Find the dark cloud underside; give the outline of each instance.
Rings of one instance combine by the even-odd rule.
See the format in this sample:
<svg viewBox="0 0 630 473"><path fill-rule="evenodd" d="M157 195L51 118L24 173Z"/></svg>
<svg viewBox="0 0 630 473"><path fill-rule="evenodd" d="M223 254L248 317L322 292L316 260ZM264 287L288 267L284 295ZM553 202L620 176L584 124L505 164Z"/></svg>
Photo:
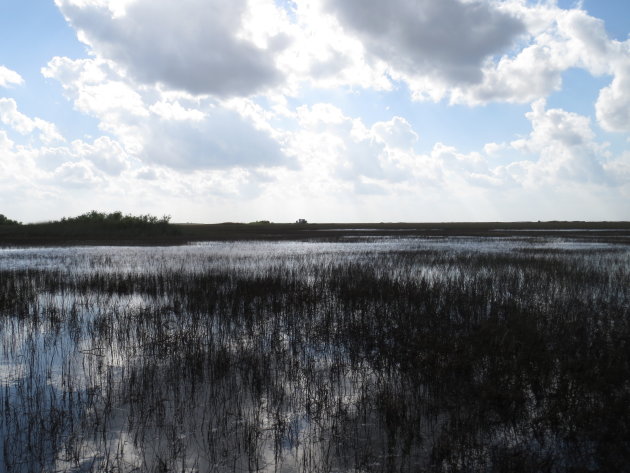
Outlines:
<svg viewBox="0 0 630 473"><path fill-rule="evenodd" d="M245 6L244 0L221 1L187 0L160 2L149 0L139 0L128 7L126 15L113 18L109 10L101 6L90 5L79 7L65 3L60 8L74 27L82 32L96 51L124 66L138 80L148 83L163 83L174 89L184 90L194 94L211 94L217 96L246 96L260 91L279 82L281 78L274 64L273 51L263 50L236 36Z"/></svg>
<svg viewBox="0 0 630 473"><path fill-rule="evenodd" d="M486 58L503 51L510 46L517 36L525 31L524 25L515 18L497 10L487 3L475 2L461 2L457 0L391 0L386 2L379 0L324 0L328 9L336 15L344 27L358 36L371 54L387 62L399 71L413 76L434 74L453 83L473 83L482 80L481 66Z"/></svg>

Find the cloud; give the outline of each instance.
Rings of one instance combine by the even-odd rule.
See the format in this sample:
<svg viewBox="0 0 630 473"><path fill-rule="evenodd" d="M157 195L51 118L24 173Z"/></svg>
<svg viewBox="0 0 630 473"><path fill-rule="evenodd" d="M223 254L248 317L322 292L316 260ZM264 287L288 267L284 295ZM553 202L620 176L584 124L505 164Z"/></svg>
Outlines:
<svg viewBox="0 0 630 473"><path fill-rule="evenodd" d="M91 144L78 140L72 143L72 149L75 154L92 163L98 169L107 175L114 176L120 175L124 171L130 168L130 163L131 159L119 143L107 137L104 136L97 139Z"/></svg>
<svg viewBox="0 0 630 473"><path fill-rule="evenodd" d="M64 146L50 147L33 144L17 147L1 129L0 198L7 212L27 221L79 213L100 205L104 210L127 209L131 212L168 213L183 221L251 220L265 218L277 221L292 221L301 216L313 220L365 221L385 218L395 220L494 219L621 218L628 213L623 204L630 194L630 171L627 154L612 158L604 145L598 143L589 118L559 109L548 109L544 101L538 101L527 114L532 126L530 135L510 143L490 143L481 152L462 152L449 144L435 143L426 154L415 149L426 141L421 129L416 130L403 116L393 116L388 120L365 124L362 119L345 115L341 109L324 103L295 110L299 125L283 131L284 148L301 163L299 167L263 167L243 161L240 166L206 168L192 160L187 167L164 156L152 161L130 156L118 140L102 136L90 142L78 140ZM139 121L148 124L207 126L215 110L208 106L202 119L179 112L190 109L190 103L175 107L172 97L160 97L161 109L175 110L176 117L163 119L151 111ZM240 114L217 105L216 119L232 129L231 120L243 120ZM178 147L185 135L157 127L155 133L163 137L158 149L171 140ZM46 210L45 217L37 217L29 207ZM194 144L193 150L205 148Z"/></svg>
<svg viewBox="0 0 630 473"><path fill-rule="evenodd" d="M4 130L0 130L0 150L8 150L12 148L14 144L9 138L7 134Z"/></svg>
<svg viewBox="0 0 630 473"><path fill-rule="evenodd" d="M391 91L400 81L408 87L413 99L476 105L492 102L530 103L562 89L562 73L571 68L582 68L596 76L613 75L613 83L601 91L597 109L599 123L608 131L626 131L630 126L624 113L630 101L627 84L630 44L608 39L604 23L579 7L561 9L555 1L529 2L522 0L395 0L388 2L373 0L305 0L283 3L265 0L155 2L151 0L55 0L62 13L99 58L108 59L111 69L122 73L125 83L131 78L137 83L199 95L209 94L221 99L266 94L298 96L305 87L326 88L357 87ZM133 104L135 100L120 93L117 100ZM84 89L87 96L99 91Z"/></svg>
<svg viewBox="0 0 630 473"><path fill-rule="evenodd" d="M184 0L176 2L145 0L135 0L113 8L110 2L90 2L74 0L56 0L57 5L84 42L91 46L96 53L121 65L138 81L149 84L163 84L172 89L184 90L193 94L211 94L219 97L251 95L279 83L283 79L275 65L275 57L286 45L285 36L272 38L265 47L259 47L240 33L248 5L245 0L224 1L220 0Z"/></svg>
<svg viewBox="0 0 630 473"><path fill-rule="evenodd" d="M412 148L419 139L418 135L413 129L410 123L402 117L396 116L387 122L377 122L372 128L372 132L377 138L388 146L393 148L408 149Z"/></svg>
<svg viewBox="0 0 630 473"><path fill-rule="evenodd" d="M486 59L508 49L519 35L525 32L523 22L485 2L465 2L457 0L422 0L418 1L400 0L385 2L374 0L350 0L342 2L324 0L326 7L335 14L341 23L350 33L358 36L369 54L388 63L396 71L409 77L428 76L438 77L450 84L477 83L482 80L482 66Z"/></svg>
<svg viewBox="0 0 630 473"><path fill-rule="evenodd" d="M29 221L55 218L96 208L106 210L127 209L132 212L168 213L186 215L190 207L199 212L216 198L247 202L259 195L262 189L261 184L272 186L275 181L268 176L259 176L256 171L237 168L232 169L179 172L163 166L143 165L125 153L119 143L107 137L101 137L91 142L77 140L66 146L50 147L32 144L16 146L4 131L0 129L0 202L8 213L22 216L23 220Z"/></svg>
<svg viewBox="0 0 630 473"><path fill-rule="evenodd" d="M178 2L139 0L56 0L58 7L89 48L87 59L54 58L41 70L45 77L57 80L77 112L97 119L101 133L68 143L54 143L44 121L24 116L11 98L0 101L0 137L2 188L10 188L81 205L129 205L129 211L172 213L183 220L284 219L395 219L546 218L527 209L531 203L543 209L561 195L562 218L580 217L582 203L601 198L602 218L628 214L623 205L630 194L628 155L615 156L600 139L597 123L606 131L630 131L630 43L610 40L602 23L579 8L561 9L556 1L500 0L372 0L276 2L272 0L185 0ZM531 103L523 136L505 135L508 123L479 150L459 149L447 140L433 142L430 131L413 125L426 110L402 103L407 89L413 98L477 106L492 102ZM601 90L595 108L597 120L546 105L545 97L562 89L563 72L578 67L611 82ZM357 108L356 88L372 89L359 95L374 102ZM396 111L384 117L386 101ZM347 110L361 110L370 115L355 115ZM462 108L453 106L447 114L457 114Z"/></svg>
<svg viewBox="0 0 630 473"><path fill-rule="evenodd" d="M498 61L490 61L483 68L484 79L479 83L468 86L458 86L448 89L429 83L429 91L433 86L433 95L440 98L448 94L451 102L475 105L490 102L505 102L528 103L548 96L553 92L562 89L562 73L572 68L584 69L594 76L613 75L612 84L601 90L596 106L599 123L608 131L629 131L630 119L627 112L630 101L629 73L630 67L630 41L622 42L609 39L603 21L578 8L566 10L557 7L556 3L539 3L530 7L520 1L504 2L502 8L511 12L526 24L529 38L514 54L502 56Z"/></svg>
<svg viewBox="0 0 630 473"><path fill-rule="evenodd" d="M451 177L456 176L466 179L472 174L478 175L481 173L487 172L488 168L485 160L480 153L475 152L466 154L458 151L455 147L440 143L436 143L430 153L431 158L439 163L442 171Z"/></svg>
<svg viewBox="0 0 630 473"><path fill-rule="evenodd" d="M505 3L500 7L504 11L509 12L526 26L527 35L521 37L520 45L510 54L505 54L495 61L488 61L483 68L483 80L469 86L458 86L449 91L451 103L481 104L489 102L511 102L524 103L547 97L550 93L562 89L562 73L572 67L584 68L593 74L600 75L609 72L608 63L610 58L609 41L602 21L588 15L585 11L578 9L563 10L552 3L540 3L529 6L522 2L514 1Z"/></svg>
<svg viewBox="0 0 630 473"><path fill-rule="evenodd" d="M299 130L291 134L287 148L289 153L295 155L299 159L304 175L309 176L309 181L304 187L340 189L350 184L354 190L364 193L383 193L385 188L390 189L406 185L435 183L439 173L430 158L417 155L413 148L418 138L417 134L403 117L394 116L390 120L377 122L368 127L360 119L345 116L342 111L333 105L320 103L312 106L302 106L298 108Z"/></svg>
<svg viewBox="0 0 630 473"><path fill-rule="evenodd" d="M14 169L21 168L24 175L36 180L49 183L57 182L60 176L74 176L74 183L78 184L81 174L86 176L89 169L89 179L85 178L85 186L97 182L104 182L109 179L119 176L131 168L136 163L123 149L119 143L107 137L101 137L94 140L90 143L82 140L76 140L68 145L60 146L15 146L10 140L3 145L3 134L0 132L0 148L3 152L4 162Z"/></svg>
<svg viewBox="0 0 630 473"><path fill-rule="evenodd" d="M22 135L29 135L38 130L38 138L45 143L50 143L64 140L54 124L38 118L31 118L18 111L17 104L14 99L8 98L0 98L0 122L4 123Z"/></svg>
<svg viewBox="0 0 630 473"><path fill-rule="evenodd" d="M365 49L359 39L345 32L335 17L325 10L322 0L302 0L298 2L286 2L292 21L284 25L284 31L292 40L290 46L278 56L278 65L285 77L285 82L281 90L283 94L298 95L301 89L307 86L329 89L358 86L364 88L372 88L380 90L391 90L392 84L387 74L387 64L375 58L366 59Z"/></svg>
<svg viewBox="0 0 630 473"><path fill-rule="evenodd" d="M546 109L546 102L541 99L533 104L530 112L526 115L532 125L532 133L526 138L511 142L511 148L536 157L536 161L515 163L507 170L515 170L514 179L528 186L552 185L569 182L580 184L595 184L605 186L611 184L611 178L603 166L608 157L606 146L597 142L588 117L558 109Z"/></svg>
<svg viewBox="0 0 630 473"><path fill-rule="evenodd" d="M264 131L255 129L251 123L233 111L218 107L206 112L203 119L183 120L172 119L168 120L156 116L144 121L138 126L139 136L143 144L142 150L138 155L144 162L164 165L176 169L188 171L198 169L222 169L236 167L283 166L291 164L282 152L278 143Z"/></svg>
<svg viewBox="0 0 630 473"><path fill-rule="evenodd" d="M157 171L153 168L143 167L145 168L140 169L135 175L136 178L142 180L150 181L154 181L158 180L159 176Z"/></svg>
<svg viewBox="0 0 630 473"><path fill-rule="evenodd" d="M615 132L623 132L630 133L630 53L627 61L616 67L616 74L611 84L601 90L596 105L596 115L600 124L605 130ZM630 40L627 45L630 49Z"/></svg>
<svg viewBox="0 0 630 473"><path fill-rule="evenodd" d="M305 25L318 25L336 40L326 45L327 53L311 54L312 73L331 70L334 78L319 81L312 75L314 85L336 87L342 84L383 89L391 88L393 81L400 81L407 85L414 100L448 101L452 103L479 105L491 102L530 103L562 89L562 73L572 68L581 68L596 76L613 75L614 79L610 86L601 91L598 107L599 122L609 131L627 131L628 119L624 113L630 100L626 85L630 60L630 41L622 42L609 39L602 20L593 17L580 7L565 9L559 7L556 2L449 0L438 2L430 0L385 2L354 0L343 2L328 0L310 0L311 9L297 8L297 15ZM335 19L342 29L339 33L326 19L327 15Z"/></svg>
<svg viewBox="0 0 630 473"><path fill-rule="evenodd" d="M238 167L263 167L292 165L271 133L248 117L211 99L198 99L184 93L175 93L148 86L139 86L118 72L112 62L99 59L71 60L67 58L55 58L42 70L45 76L59 80L77 109L98 119L100 128L109 133L120 143L124 152L141 160L146 164L156 164L187 172L203 169L224 169Z"/></svg>
<svg viewBox="0 0 630 473"><path fill-rule="evenodd" d="M64 187L81 188L92 189L102 183L102 178L95 174L91 165L83 160L79 162L68 162L63 164L54 171L51 180L56 185L60 185Z"/></svg>
<svg viewBox="0 0 630 473"><path fill-rule="evenodd" d="M24 82L23 78L16 72L0 64L0 87L8 87L12 85L22 85Z"/></svg>
<svg viewBox="0 0 630 473"><path fill-rule="evenodd" d="M138 116L148 116L149 113L145 106L140 92L142 88L124 78L112 62L98 59L85 59L73 60L63 57L54 57L41 71L44 77L56 79L60 81L69 98L73 100L75 108L82 113L103 118L107 117L108 121L116 121L124 114Z"/></svg>
<svg viewBox="0 0 630 473"><path fill-rule="evenodd" d="M202 111L192 108L186 108L177 102L159 101L150 106L149 110L158 116L166 120L167 120L200 121L204 119L206 115Z"/></svg>
<svg viewBox="0 0 630 473"><path fill-rule="evenodd" d="M482 192L492 194L494 199L501 199L501 193L520 194L521 205L529 199L528 192L550 195L561 190L568 195L584 187L585 195L612 195L630 187L627 156L613 157L606 143L599 142L588 117L556 108L548 109L545 100L537 100L526 115L531 124L531 132L523 138L507 143L489 143L479 151L463 152L446 143L435 143L428 153L420 153L415 149L421 130L415 130L407 120L398 116L366 126L361 119L348 117L339 109L330 104L319 104L309 107L303 106L298 109L299 130L291 135L289 150L300 158L303 176L292 178L310 192L324 189L328 192L351 192L374 195L386 193L394 200L406 195L420 195L425 192L445 193L455 192L463 198ZM308 175L311 181L302 181Z"/></svg>
<svg viewBox="0 0 630 473"><path fill-rule="evenodd" d="M620 156L604 164L604 167L606 171L615 185L621 186L626 188L627 197L630 198L630 152L626 151Z"/></svg>

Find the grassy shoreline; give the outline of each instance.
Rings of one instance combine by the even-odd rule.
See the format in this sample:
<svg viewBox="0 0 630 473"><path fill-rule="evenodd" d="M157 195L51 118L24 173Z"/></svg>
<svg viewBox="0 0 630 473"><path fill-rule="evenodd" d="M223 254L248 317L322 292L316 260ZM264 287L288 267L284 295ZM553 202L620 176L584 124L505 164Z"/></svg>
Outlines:
<svg viewBox="0 0 630 473"><path fill-rule="evenodd" d="M105 224L61 224L57 222L21 225L0 225L0 246L32 246L115 245L119 246L138 245L181 245L201 241L286 240L316 240L333 241L357 237L369 237L396 236L400 237L457 236L494 237L517 236L557 236L594 239L630 244L630 222L622 221L613 222L550 221L546 222L459 222L437 223L325 223L304 224L284 223L250 223L190 224L170 223L166 224L117 226Z"/></svg>

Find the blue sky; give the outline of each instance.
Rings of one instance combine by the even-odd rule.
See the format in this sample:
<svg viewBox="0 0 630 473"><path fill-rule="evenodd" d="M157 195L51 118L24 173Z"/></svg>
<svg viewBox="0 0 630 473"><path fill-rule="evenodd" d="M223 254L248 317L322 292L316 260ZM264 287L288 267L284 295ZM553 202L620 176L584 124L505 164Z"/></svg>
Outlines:
<svg viewBox="0 0 630 473"><path fill-rule="evenodd" d="M501 0L344 0L233 0L189 0L185 3L154 0L25 0L0 4L0 213L25 222L48 220L95 210L172 215L174 221L204 222L308 219L312 221L630 220L630 3L613 0L555 1Z"/></svg>

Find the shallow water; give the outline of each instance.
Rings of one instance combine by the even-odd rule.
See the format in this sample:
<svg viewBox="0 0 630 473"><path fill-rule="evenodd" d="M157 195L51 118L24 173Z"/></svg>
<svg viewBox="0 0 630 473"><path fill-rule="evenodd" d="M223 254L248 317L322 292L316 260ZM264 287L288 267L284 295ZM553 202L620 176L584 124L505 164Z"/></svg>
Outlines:
<svg viewBox="0 0 630 473"><path fill-rule="evenodd" d="M131 273L157 269L193 271L210 269L227 263L244 268L273 263L280 258L297 257L320 257L324 262L327 258L354 257L363 254L376 254L397 251L413 251L434 250L454 252L472 252L491 253L524 250L579 250L583 251L612 250L626 251L628 246L563 238L529 237L503 237L486 238L464 237L398 238L387 236L378 237L370 236L362 238L353 236L346 242L309 242L293 241L261 242L257 241L219 242L200 242L183 246L148 247L98 246L20 248L0 248L0 269L51 269L83 272L96 271L114 271L120 273Z"/></svg>
<svg viewBox="0 0 630 473"><path fill-rule="evenodd" d="M605 410L605 405L629 406L621 384L626 372L611 360L628 358L628 348L615 342L627 336L630 305L630 251L627 246L558 238L365 238L342 242L211 242L179 247L100 247L0 249L0 419L1 463L6 471L285 471L465 471L496 468L514 456L531 471L551 460L556 472L573 468L572 453L599 441L579 420L579 412L616 420L620 413ZM596 351L582 354L598 379L577 379L562 353L584 346ZM587 462L598 468L613 465L623 453L586 450ZM564 420L552 424L554 414Z"/></svg>

